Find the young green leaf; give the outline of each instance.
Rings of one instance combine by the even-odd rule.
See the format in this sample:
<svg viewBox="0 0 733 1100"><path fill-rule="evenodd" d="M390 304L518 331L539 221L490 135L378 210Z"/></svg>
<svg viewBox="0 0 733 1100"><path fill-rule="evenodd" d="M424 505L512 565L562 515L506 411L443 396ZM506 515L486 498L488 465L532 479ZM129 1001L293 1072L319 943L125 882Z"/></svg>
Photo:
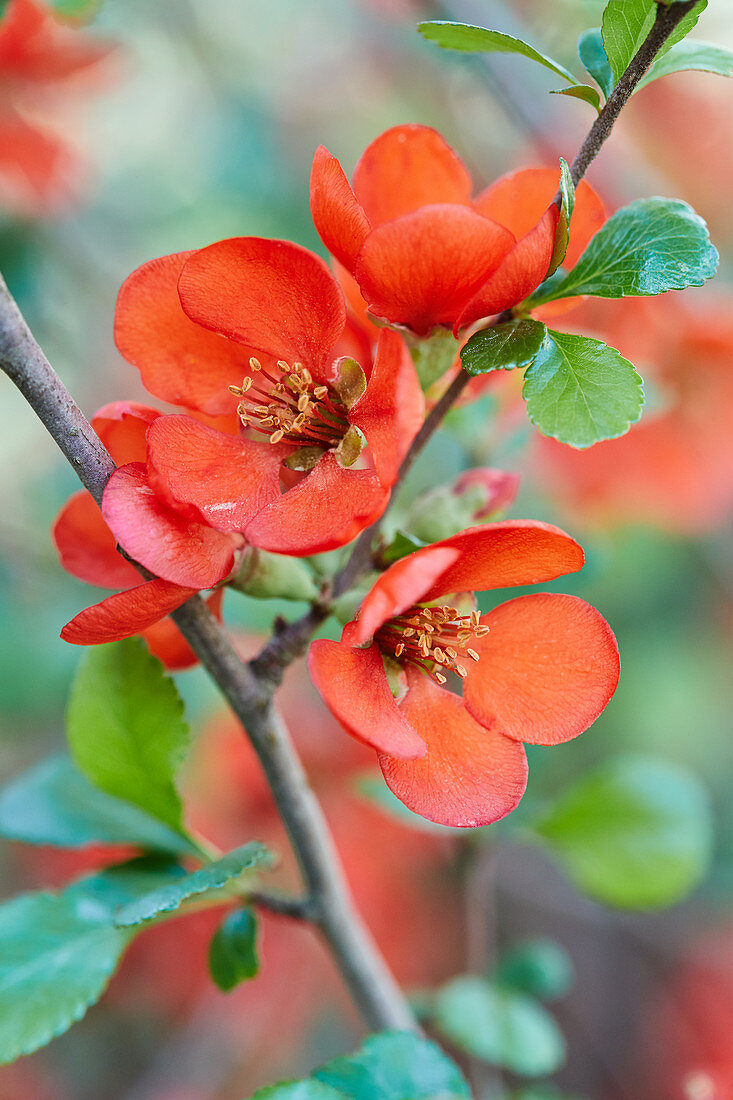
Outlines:
<svg viewBox="0 0 733 1100"><path fill-rule="evenodd" d="M463 366L469 375L478 375L497 370L525 367L532 363L542 344L547 330L544 324L531 319L525 320L514 320L488 328L474 334L461 349L461 358Z"/></svg>
<svg viewBox="0 0 733 1100"><path fill-rule="evenodd" d="M552 90L551 94L563 95L582 100L588 103L598 112L600 112L601 106L600 94L597 89L590 85L580 83L576 83L565 88Z"/></svg>
<svg viewBox="0 0 733 1100"><path fill-rule="evenodd" d="M520 992L543 999L555 999L564 996L572 986L573 972L570 956L556 941L537 939L518 944L503 956L496 970L495 977L499 983Z"/></svg>
<svg viewBox="0 0 733 1100"><path fill-rule="evenodd" d="M250 1100L344 1100L345 1094L337 1091L326 1085L312 1079L306 1079L299 1081L286 1082L266 1087L257 1091Z"/></svg>
<svg viewBox="0 0 733 1100"><path fill-rule="evenodd" d="M591 338L548 330L545 340L533 363L526 372L523 390L529 419L542 433L577 448L585 448L596 442L622 435L640 416L643 403L642 381L632 364L611 347Z"/></svg>
<svg viewBox="0 0 733 1100"><path fill-rule="evenodd" d="M565 279L549 288L543 298L535 297L533 303L586 294L610 298L656 295L671 290L701 285L715 275L719 256L710 241L705 223L688 204L680 200L654 197L635 201L620 210L604 224L591 240L578 262Z"/></svg>
<svg viewBox="0 0 733 1100"><path fill-rule="evenodd" d="M73 19L90 19L97 13L101 6L102 0L51 0L51 6L59 15Z"/></svg>
<svg viewBox="0 0 733 1100"><path fill-rule="evenodd" d="M601 901L622 908L648 910L666 907L681 899L700 882L711 859L712 835L711 812L705 792L693 775L667 761L646 757L627 756L614 759L587 775L564 793L546 816L534 825L534 830L555 852L580 890Z"/></svg>
<svg viewBox="0 0 733 1100"><path fill-rule="evenodd" d="M66 755L58 755L47 759L9 784L0 794L0 835L27 843L77 848L95 844L129 844L175 854L195 854L197 848L180 833L167 827L132 804L105 793L92 785Z"/></svg>
<svg viewBox="0 0 733 1100"><path fill-rule="evenodd" d="M602 33L605 52L617 82L652 29L657 8L654 0L610 0L603 13ZM699 17L707 6L707 0L700 0L693 9L685 15L657 54L658 60L675 44L683 39L696 24Z"/></svg>
<svg viewBox="0 0 733 1100"><path fill-rule="evenodd" d="M639 85L641 87L659 78L681 71L697 70L729 77L733 75L733 52L715 44L693 40L687 40L679 43L670 49L667 54L654 63Z"/></svg>
<svg viewBox="0 0 733 1100"><path fill-rule="evenodd" d="M159 661L150 654L140 638L132 639L92 648L82 661L73 684L67 715L67 735L74 760L83 773L102 791L135 804L175 830L181 829L182 807L173 779L188 746L189 731L183 717L183 704L172 679L166 675Z"/></svg>
<svg viewBox="0 0 733 1100"><path fill-rule="evenodd" d="M604 47L602 34L600 28L592 28L582 34L578 42L578 53L581 61L589 73L596 81L607 99L614 86L614 76L609 64Z"/></svg>
<svg viewBox="0 0 733 1100"><path fill-rule="evenodd" d="M570 222L574 208L575 196L574 185L570 168L564 158L560 158L560 173L559 190L561 199L558 223L556 231L553 252L546 278L550 278L560 266L565 257L569 242L569 236Z"/></svg>
<svg viewBox="0 0 733 1100"><path fill-rule="evenodd" d="M258 927L256 915L251 909L246 907L234 910L227 915L211 940L208 959L210 973L217 987L225 992L229 992L242 982L256 976L259 969L257 942Z"/></svg>
<svg viewBox="0 0 733 1100"><path fill-rule="evenodd" d="M79 1020L90 1006L99 999L134 931L115 927L112 918L114 908L134 896L136 891L149 890L163 880L170 880L180 869L166 862L140 860L80 881L60 894L38 893L24 895L0 906L0 1063L10 1062L41 1047Z"/></svg>
<svg viewBox="0 0 733 1100"><path fill-rule="evenodd" d="M467 24L444 21L431 21L418 23L418 29L425 38L436 43L443 48L469 52L486 52L515 53L525 56L559 75L573 85L577 84L577 79L572 72L551 58L539 52L527 43L504 33Z"/></svg>
<svg viewBox="0 0 733 1100"><path fill-rule="evenodd" d="M555 1072L565 1060L565 1046L563 1038L552 1016L532 998L476 976L466 975L454 979L441 989L434 998L432 1020L441 1034L460 1049L489 1063L528 1077L539 1077Z"/></svg>
<svg viewBox="0 0 733 1100"><path fill-rule="evenodd" d="M459 1069L434 1042L407 1032L391 1031L369 1036L358 1051L352 1055L335 1059L313 1073L312 1077L354 1100L444 1100L460 1100L471 1095L468 1086Z"/></svg>
<svg viewBox="0 0 733 1100"><path fill-rule="evenodd" d="M270 853L260 842L250 842L173 883L164 885L122 907L116 915L115 922L118 927L134 926L154 919L162 914L177 910L184 902L193 897L218 890L235 880L246 871L251 871L258 867L269 866L273 860Z"/></svg>

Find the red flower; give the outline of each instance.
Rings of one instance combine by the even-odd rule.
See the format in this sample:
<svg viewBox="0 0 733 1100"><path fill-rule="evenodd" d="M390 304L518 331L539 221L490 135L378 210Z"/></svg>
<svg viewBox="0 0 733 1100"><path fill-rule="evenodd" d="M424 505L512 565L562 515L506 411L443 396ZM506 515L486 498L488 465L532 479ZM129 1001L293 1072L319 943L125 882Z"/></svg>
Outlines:
<svg viewBox="0 0 733 1100"><path fill-rule="evenodd" d="M177 501L196 506L210 523L224 530L245 532L247 539L263 549L304 556L344 545L383 513L401 461L424 418L424 400L408 353L399 335L382 331L368 378L360 366L339 353L349 337L343 293L323 261L303 248L285 241L243 238L223 241L202 250L155 259L132 274L120 290L114 336L123 356L140 368L146 387L163 399L215 416L237 412L245 431L268 436L288 488L243 521L236 508L238 485L251 467L254 443L218 432L186 416L165 417L149 435L148 461L158 489L163 482ZM370 463L367 468L351 468L366 441Z"/></svg>
<svg viewBox="0 0 733 1100"><path fill-rule="evenodd" d="M584 601L567 595L529 595L505 603L483 616L433 602L449 594L547 581L582 568L584 552L561 530L543 523L518 520L472 528L401 559L380 576L364 600L356 620L346 625L340 643L322 639L311 644L309 663L312 678L335 717L349 733L376 749L387 784L410 809L434 821L453 826L478 826L496 821L516 807L526 787L527 765L522 742L552 745L577 737L601 713L616 688L619 671L618 650L611 630L601 615ZM464 700L443 687L450 671L464 680ZM399 674L402 697L396 700L391 688Z"/></svg>
<svg viewBox="0 0 733 1100"><path fill-rule="evenodd" d="M80 170L75 151L42 121L46 115L57 113L61 91L68 92L73 82L93 69L110 54L110 46L90 39L79 31L63 25L49 8L38 0L10 0L0 21L0 202L23 214L45 212L69 200Z"/></svg>
<svg viewBox="0 0 733 1100"><path fill-rule="evenodd" d="M122 591L83 611L64 627L61 637L75 644L95 644L115 640L141 632L151 650L170 668L185 668L197 660L173 622L161 620L192 596L199 589L160 579L144 582L136 568L119 553L116 540L91 495L82 489L71 497L54 522L53 536L62 565L68 572L89 584ZM116 402L101 408L92 420L92 425L115 460L121 464L145 457L147 429L161 416L157 410L132 402ZM218 616L223 592L219 589L209 600L211 608Z"/></svg>
<svg viewBox="0 0 733 1100"><path fill-rule="evenodd" d="M353 191L338 161L323 146L316 151L311 178L311 207L314 223L325 245L356 279L372 314L426 337L436 325L452 326L455 334L477 321L522 302L546 277L553 254L559 211L553 200L558 183L557 171L538 169L506 176L472 200L472 181L465 165L435 129L408 124L386 131L367 148L354 170ZM603 207L594 192L583 182L578 189L575 239L584 241L603 223Z"/></svg>

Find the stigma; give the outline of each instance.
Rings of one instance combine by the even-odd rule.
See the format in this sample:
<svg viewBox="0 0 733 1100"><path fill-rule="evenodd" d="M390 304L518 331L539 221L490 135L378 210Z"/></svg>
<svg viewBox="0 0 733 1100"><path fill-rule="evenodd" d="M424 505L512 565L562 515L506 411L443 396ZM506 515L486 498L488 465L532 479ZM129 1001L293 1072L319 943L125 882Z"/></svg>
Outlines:
<svg viewBox="0 0 733 1100"><path fill-rule="evenodd" d="M375 635L375 640L385 654L401 662L416 665L442 686L447 680L446 672L452 672L462 678L468 675L464 660L479 661L479 654L469 643L485 636L490 628L481 624L478 611L472 611L467 615L461 615L456 608L448 606L422 606L416 605L383 625Z"/></svg>
<svg viewBox="0 0 733 1100"><path fill-rule="evenodd" d="M257 358L252 357L248 363L254 376L246 376L240 386L229 386L230 393L241 399L236 410L243 427L268 435L271 443L276 444L282 441L299 446L322 446L325 450L339 445L349 427L346 408L337 393L330 386L315 383L309 370L300 363L289 364L282 360L277 361L278 375L266 370Z"/></svg>

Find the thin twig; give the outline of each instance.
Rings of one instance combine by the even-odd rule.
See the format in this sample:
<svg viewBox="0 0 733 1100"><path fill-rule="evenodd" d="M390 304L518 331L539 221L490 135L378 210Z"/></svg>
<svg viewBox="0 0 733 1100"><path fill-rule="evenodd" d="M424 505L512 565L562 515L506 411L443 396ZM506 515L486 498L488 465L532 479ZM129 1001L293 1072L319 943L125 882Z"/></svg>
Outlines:
<svg viewBox="0 0 733 1100"><path fill-rule="evenodd" d="M285 726L272 707L272 687L239 658L222 629L197 595L171 616L242 723L261 762L300 867L312 912L312 919L327 940L344 979L369 1028L418 1029L411 1010L352 901L330 831ZM98 504L115 464L36 342L0 276L0 366L22 392Z"/></svg>
<svg viewBox="0 0 733 1100"><path fill-rule="evenodd" d="M583 143L571 167L572 182L577 186L609 135L622 109L653 62L659 51L681 21L694 7L696 0L688 0L667 5L658 1L655 21L647 37L614 88Z"/></svg>

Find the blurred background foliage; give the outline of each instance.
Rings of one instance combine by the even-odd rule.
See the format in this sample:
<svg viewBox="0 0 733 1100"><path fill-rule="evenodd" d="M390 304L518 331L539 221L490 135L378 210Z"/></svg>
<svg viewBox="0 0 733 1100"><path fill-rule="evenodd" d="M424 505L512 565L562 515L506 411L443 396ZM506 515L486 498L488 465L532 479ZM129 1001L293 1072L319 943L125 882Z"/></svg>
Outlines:
<svg viewBox="0 0 733 1100"><path fill-rule="evenodd" d="M731 641L733 622L732 496L718 495L693 515L689 501L707 501L713 474L698 463L688 435L679 437L686 482L676 503L637 508L632 522L614 494L599 512L569 501L564 472L551 476L509 378L454 414L402 489L401 504L477 462L522 472L523 488L511 515L558 522L579 538L588 553L586 569L556 586L595 603L617 631L623 674L616 697L590 732L568 746L530 752L531 790L510 826L468 841L399 825L356 793L356 778L372 765L328 719L298 671L290 688L297 735L323 794L358 895L401 978L420 987L467 970L490 971L499 953L528 937L559 942L569 953L576 980L556 1006L569 1055L556 1080L563 1094L614 1100L722 1100L733 1095L733 855ZM59 123L83 159L74 196L59 208L0 212L0 267L49 358L88 415L107 400L146 398L138 377L113 348L112 321L116 292L128 272L147 259L235 235L283 236L320 251L306 201L311 156L322 142L350 169L367 142L389 125L412 120L441 128L482 184L511 169L572 156L592 120L588 104L549 95L554 78L521 59L461 57L440 51L414 33L417 19L454 17L518 34L565 62L572 62L578 33L600 20L602 0L433 2L418 0L103 0L87 31L115 45L103 68L64 103ZM238 1100L276 1076L296 1075L353 1045L359 1029L311 932L266 919L262 976L229 999L205 981L206 942L214 926L206 913L156 931L128 957L105 1002L51 1048L0 1073L1 1100ZM59 567L47 530L75 484L75 477L8 382L0 382L0 771L10 778L62 746L65 701L79 652L58 640L59 629L91 595ZM579 893L541 847L524 845L519 830L551 810L557 796L589 772L630 752L690 768L711 795L716 836L712 866L694 895L666 913L642 916L605 908ZM589 177L611 208L650 193L685 198L707 219L723 258L717 286L685 294L698 343L733 304L733 223L729 217L733 126L727 82L698 73L673 76L637 93ZM187 772L193 819L218 842L233 844L277 832L255 767L199 669L177 677L199 739ZM7 844L0 851L4 895L63 881L96 859ZM226 617L246 636L266 632L279 606L227 594ZM727 4L712 0L696 35L733 48L733 15ZM733 428L732 350L712 387L712 403ZM662 377L671 352L648 341L638 366ZM682 358L678 373L694 389L697 351ZM711 464L731 469L733 429ZM497 1088L495 1071L473 1067L479 1088ZM675 784L674 771L654 781Z"/></svg>

